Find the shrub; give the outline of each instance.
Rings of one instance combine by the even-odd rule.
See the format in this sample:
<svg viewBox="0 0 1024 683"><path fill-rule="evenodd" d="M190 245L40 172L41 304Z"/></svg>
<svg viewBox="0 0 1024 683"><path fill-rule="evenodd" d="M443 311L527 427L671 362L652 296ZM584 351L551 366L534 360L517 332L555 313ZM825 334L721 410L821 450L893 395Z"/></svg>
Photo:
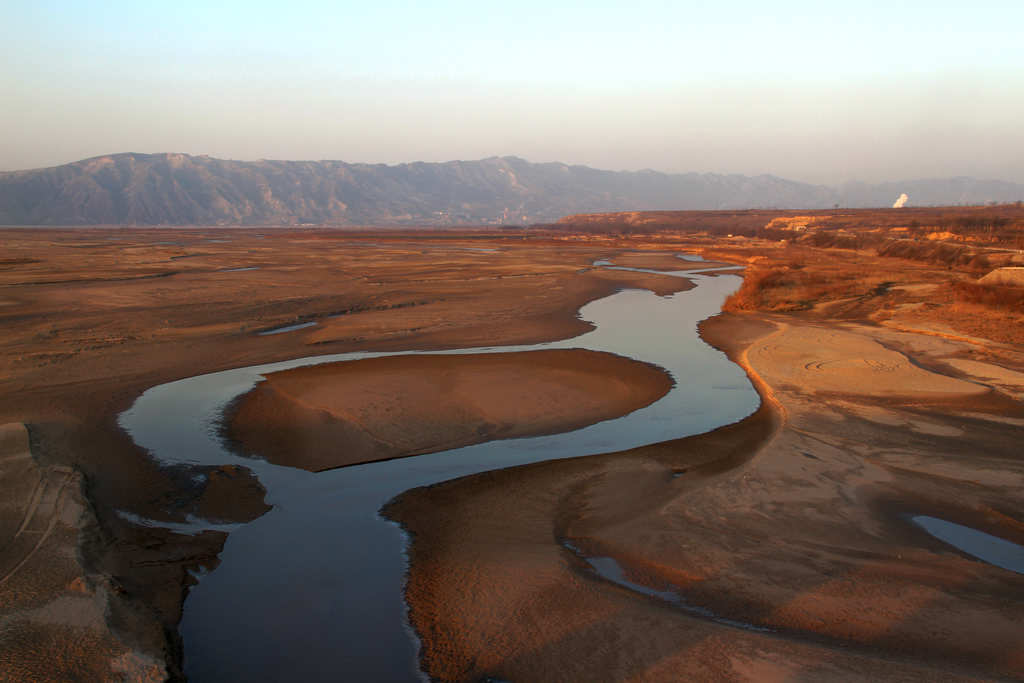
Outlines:
<svg viewBox="0 0 1024 683"><path fill-rule="evenodd" d="M1024 313L1024 287L1017 287L1009 285L998 285L982 284L963 280L954 282L952 285L955 301L959 303L970 303L1017 312Z"/></svg>

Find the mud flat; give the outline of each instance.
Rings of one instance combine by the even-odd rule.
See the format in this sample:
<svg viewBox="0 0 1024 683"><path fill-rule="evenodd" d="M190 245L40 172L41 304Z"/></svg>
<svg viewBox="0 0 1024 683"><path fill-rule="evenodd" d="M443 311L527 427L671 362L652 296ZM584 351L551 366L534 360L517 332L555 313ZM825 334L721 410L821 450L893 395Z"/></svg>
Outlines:
<svg viewBox="0 0 1024 683"><path fill-rule="evenodd" d="M274 373L237 401L224 432L244 450L279 464L317 471L341 466L450 449L491 440L566 432L625 414L659 400L672 386L671 377L659 368L610 354L578 349L494 354L399 356L300 368Z"/></svg>

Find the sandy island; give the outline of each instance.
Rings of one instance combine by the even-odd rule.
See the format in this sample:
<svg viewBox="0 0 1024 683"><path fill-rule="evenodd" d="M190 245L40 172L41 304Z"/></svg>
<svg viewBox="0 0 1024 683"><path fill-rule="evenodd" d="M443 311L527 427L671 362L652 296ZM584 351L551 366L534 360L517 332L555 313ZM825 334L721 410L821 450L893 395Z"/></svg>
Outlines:
<svg viewBox="0 0 1024 683"><path fill-rule="evenodd" d="M226 422L225 433L241 450L267 458L274 463L316 471L353 464L450 449L496 439L542 435L568 431L632 412L661 398L672 386L671 376L655 366L607 353L577 349L487 354L398 356L312 366L273 373L235 403Z"/></svg>

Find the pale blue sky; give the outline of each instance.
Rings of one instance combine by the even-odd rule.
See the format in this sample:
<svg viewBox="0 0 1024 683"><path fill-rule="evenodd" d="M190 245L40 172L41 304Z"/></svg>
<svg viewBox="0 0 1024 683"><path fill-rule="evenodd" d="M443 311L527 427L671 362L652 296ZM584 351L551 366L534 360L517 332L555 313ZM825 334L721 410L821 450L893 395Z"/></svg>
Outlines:
<svg viewBox="0 0 1024 683"><path fill-rule="evenodd" d="M555 160L618 169L768 173L817 182L970 174L1024 181L1024 2L823 3L819 2L517 2L490 8L480 2L377 3L287 2L5 2L0 9L0 169L44 166L117 151L178 151L232 158L338 159L375 162L432 161L514 154L536 161Z"/></svg>

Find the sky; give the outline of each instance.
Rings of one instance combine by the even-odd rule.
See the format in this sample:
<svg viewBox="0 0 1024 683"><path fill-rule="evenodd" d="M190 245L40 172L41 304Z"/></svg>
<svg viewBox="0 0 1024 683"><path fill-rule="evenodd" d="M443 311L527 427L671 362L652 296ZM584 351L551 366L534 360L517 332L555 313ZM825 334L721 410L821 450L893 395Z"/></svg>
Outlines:
<svg viewBox="0 0 1024 683"><path fill-rule="evenodd" d="M234 159L328 159L380 163L484 158L501 154L620 170L762 174L826 184L965 175L1024 182L1024 1L927 2L677 1L568 2L527 0L499 5L451 0L395 2L260 1L95 2L7 0L0 7L0 170L43 167L116 152L182 152Z"/></svg>

